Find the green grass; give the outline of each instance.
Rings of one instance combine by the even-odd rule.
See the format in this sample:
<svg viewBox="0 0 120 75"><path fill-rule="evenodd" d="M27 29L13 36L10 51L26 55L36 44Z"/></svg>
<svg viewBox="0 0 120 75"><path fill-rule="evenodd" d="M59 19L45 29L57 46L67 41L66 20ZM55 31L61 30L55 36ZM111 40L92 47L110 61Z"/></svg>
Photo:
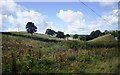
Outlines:
<svg viewBox="0 0 120 75"><path fill-rule="evenodd" d="M15 62L16 68L16 72L19 73L114 73L119 72L118 68L120 64L119 62L118 64L118 59L120 56L118 55L120 52L116 46L108 47L103 45L110 44L102 42L102 46L98 48L98 46L96 46L96 43L92 44L91 42L87 42L75 41L77 42L71 41L66 41L57 39L57 38L46 35L40 34L34 34L32 37L30 34L23 32L11 32L11 34L3 34L2 37L2 46L3 44L2 53L3 64L2 69L3 73L14 73L11 69L15 70L13 64L13 62ZM13 61L12 52L15 56L15 61ZM91 44L95 46L91 47ZM17 35L12 35L12 34L16 34ZM90 46L88 45L89 43L90 45ZM77 49L77 50L74 49L78 48Z"/></svg>
<svg viewBox="0 0 120 75"><path fill-rule="evenodd" d="M113 35L109 34L105 35L104 35L94 39L89 41L90 42L105 42L109 43L112 42L116 42L116 41Z"/></svg>

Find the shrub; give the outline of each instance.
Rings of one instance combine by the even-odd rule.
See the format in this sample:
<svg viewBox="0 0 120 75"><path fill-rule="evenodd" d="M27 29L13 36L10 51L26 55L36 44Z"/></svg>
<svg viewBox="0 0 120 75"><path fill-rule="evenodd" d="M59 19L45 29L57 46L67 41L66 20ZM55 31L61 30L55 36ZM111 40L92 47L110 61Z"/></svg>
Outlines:
<svg viewBox="0 0 120 75"><path fill-rule="evenodd" d="M70 61L74 61L75 59L75 55L71 54L73 55L70 55L66 58Z"/></svg>
<svg viewBox="0 0 120 75"><path fill-rule="evenodd" d="M84 63L92 63L93 59L95 62L95 58L92 56L90 56L86 55L88 56L83 56L81 57L81 61Z"/></svg>
<svg viewBox="0 0 120 75"><path fill-rule="evenodd" d="M68 47L74 50L78 50L78 49L80 45L78 41L71 41L67 42Z"/></svg>
<svg viewBox="0 0 120 75"><path fill-rule="evenodd" d="M102 47L106 48L110 48L117 47L117 43L113 43L109 42L111 43L106 42L102 43L104 42L87 42L86 44L86 48L104 48Z"/></svg>
<svg viewBox="0 0 120 75"><path fill-rule="evenodd" d="M73 39L77 39L78 38L78 34L74 34L76 35L73 35Z"/></svg>

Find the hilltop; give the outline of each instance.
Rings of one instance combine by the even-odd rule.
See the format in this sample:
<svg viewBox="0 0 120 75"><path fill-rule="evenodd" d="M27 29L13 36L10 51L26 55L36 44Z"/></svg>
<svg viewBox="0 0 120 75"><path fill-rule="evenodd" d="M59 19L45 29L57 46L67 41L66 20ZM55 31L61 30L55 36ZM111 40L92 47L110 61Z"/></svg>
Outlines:
<svg viewBox="0 0 120 75"><path fill-rule="evenodd" d="M114 36L110 34L105 34L107 35L100 36L94 39L89 41L90 42L109 42L107 43L113 42L117 42L117 40L115 40Z"/></svg>

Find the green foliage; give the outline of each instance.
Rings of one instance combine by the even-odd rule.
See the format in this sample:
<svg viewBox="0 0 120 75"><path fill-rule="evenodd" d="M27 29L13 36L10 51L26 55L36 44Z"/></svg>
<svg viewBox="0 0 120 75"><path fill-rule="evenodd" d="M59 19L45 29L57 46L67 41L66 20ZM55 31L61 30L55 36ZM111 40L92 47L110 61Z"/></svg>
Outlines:
<svg viewBox="0 0 120 75"><path fill-rule="evenodd" d="M35 23L29 22L26 24L26 28L27 32L32 34L33 33L37 31L37 27L33 24Z"/></svg>
<svg viewBox="0 0 120 75"><path fill-rule="evenodd" d="M60 38L64 38L65 36L64 37L64 32L59 31L58 30L57 35L56 37Z"/></svg>
<svg viewBox="0 0 120 75"><path fill-rule="evenodd" d="M48 29L47 29L45 33L46 34L51 35L51 36L55 35L55 37L60 38L64 38L65 37L64 32L60 31L56 32L54 30Z"/></svg>
<svg viewBox="0 0 120 75"><path fill-rule="evenodd" d="M118 36L118 40L120 43L120 31L118 31L117 38Z"/></svg>
<svg viewBox="0 0 120 75"><path fill-rule="evenodd" d="M101 42L87 42L86 44L86 48L108 48L117 47L117 43L110 43L106 42L108 43L104 42L105 43Z"/></svg>
<svg viewBox="0 0 120 75"><path fill-rule="evenodd" d="M118 59L120 56L118 55L120 52L113 41L111 42L97 42L93 41L91 42L73 41L65 41L63 40L58 42L54 42L48 41L49 40L51 40L51 38L48 38L48 40L47 41L44 40L38 40L29 38L27 33L12 33L12 32L9 34L3 34L2 37L3 48L2 49L3 52L2 57L3 60L1 61L3 62L2 67L3 74L7 73L11 73L13 72L12 69L14 67L10 66L13 64L11 54L13 51L15 55L16 64L13 65L16 65L17 73L23 74L24 73L112 73L119 72L118 68L119 66ZM44 39L48 37L44 35L36 34L35 35L35 36L31 38L38 38L38 36ZM21 36L15 36L10 34L16 34L16 35L20 34ZM27 37L20 37L23 36L23 35ZM79 51L74 51L74 50L78 50Z"/></svg>
<svg viewBox="0 0 120 75"><path fill-rule="evenodd" d="M53 30L49 29L47 29L45 33L46 34L47 34L52 36L56 34L57 33Z"/></svg>
<svg viewBox="0 0 120 75"><path fill-rule="evenodd" d="M120 30L117 30L111 31L106 30L102 33L105 34L112 34L113 36L118 38L118 43L120 40Z"/></svg>
<svg viewBox="0 0 120 75"><path fill-rule="evenodd" d="M73 35L73 39L77 39L78 38L78 34L74 34L76 35Z"/></svg>
<svg viewBox="0 0 120 75"><path fill-rule="evenodd" d="M80 45L78 41L71 41L67 42L68 47L74 50L78 50L78 49Z"/></svg>
<svg viewBox="0 0 120 75"><path fill-rule="evenodd" d="M66 37L70 37L70 35L68 34L66 34Z"/></svg>
<svg viewBox="0 0 120 75"><path fill-rule="evenodd" d="M90 56L82 56L81 58L81 62L86 63L92 63L94 59L94 61L95 61L94 57Z"/></svg>
<svg viewBox="0 0 120 75"><path fill-rule="evenodd" d="M76 59L75 55L72 54L70 55L66 58L70 61L74 61Z"/></svg>
<svg viewBox="0 0 120 75"><path fill-rule="evenodd" d="M98 37L102 35L102 32L99 30L95 30L97 31L93 31L89 34L91 35L85 35L80 37L80 40L85 41L91 40Z"/></svg>
<svg viewBox="0 0 120 75"><path fill-rule="evenodd" d="M68 34L66 34L65 37L68 41L68 38L71 36Z"/></svg>
<svg viewBox="0 0 120 75"><path fill-rule="evenodd" d="M82 41L86 41L86 36L81 36L79 39Z"/></svg>
<svg viewBox="0 0 120 75"><path fill-rule="evenodd" d="M90 35L90 39L92 39L97 38L97 37L102 35L102 32L99 30L95 30L97 31L92 31Z"/></svg>

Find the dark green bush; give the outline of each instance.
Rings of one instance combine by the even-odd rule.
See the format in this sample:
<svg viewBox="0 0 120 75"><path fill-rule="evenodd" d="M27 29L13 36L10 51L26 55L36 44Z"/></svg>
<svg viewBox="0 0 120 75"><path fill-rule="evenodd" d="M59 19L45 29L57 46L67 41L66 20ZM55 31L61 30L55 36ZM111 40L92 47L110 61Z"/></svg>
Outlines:
<svg viewBox="0 0 120 75"><path fill-rule="evenodd" d="M66 58L70 61L74 61L75 59L75 55L71 55Z"/></svg>
<svg viewBox="0 0 120 75"><path fill-rule="evenodd" d="M86 48L111 48L119 46L116 44L118 43L112 43L100 42L87 42L86 44Z"/></svg>
<svg viewBox="0 0 120 75"><path fill-rule="evenodd" d="M47 66L50 66L54 63L50 60L44 59L41 61L40 62L40 63Z"/></svg>
<svg viewBox="0 0 120 75"><path fill-rule="evenodd" d="M68 42L67 43L68 47L74 50L78 50L78 49L80 45L81 44L77 41L70 41Z"/></svg>

